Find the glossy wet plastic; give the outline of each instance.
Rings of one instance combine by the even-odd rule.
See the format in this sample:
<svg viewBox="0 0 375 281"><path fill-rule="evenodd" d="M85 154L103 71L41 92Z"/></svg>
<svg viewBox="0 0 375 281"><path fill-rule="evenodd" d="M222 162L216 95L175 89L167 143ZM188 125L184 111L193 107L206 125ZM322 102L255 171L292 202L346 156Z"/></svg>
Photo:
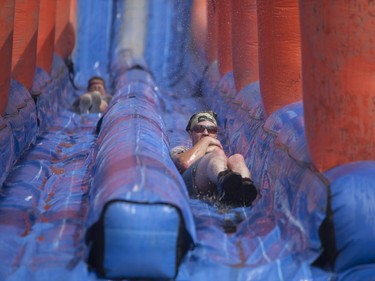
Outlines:
<svg viewBox="0 0 375 281"><path fill-rule="evenodd" d="M174 278L178 281L239 280L365 280L374 277L372 242L374 235L372 202L374 197L373 161L353 163L322 174L314 168L307 148L302 101L288 104L266 117L258 80L236 92L233 72L220 76L217 60L208 65L195 61L186 48L186 23L189 18L188 1L165 0L149 6L152 17L148 23L149 34L145 57L148 61L132 57L129 50L110 51L109 42L101 46L112 55L101 59L110 63L114 97L109 109L102 119L99 134L95 132L100 115L77 115L68 109L77 94L73 92L68 72L61 58L55 56L50 75L38 67L31 93L16 81L12 82L12 100L5 116L0 119L0 135L2 187L0 198L0 275L7 280L103 280L99 273L112 277ZM240 152L244 155L255 182L261 188L261 195L252 207L231 209L216 203L189 199L181 178L167 154L172 146L189 143L184 127L191 113L208 108L214 109L219 114L220 136L228 153ZM332 215L336 249L339 253L331 269L311 266L323 251L320 230L327 213L327 205L334 210ZM111 23L121 24L123 5L116 3L116 22L108 19L114 15L107 13L100 20L102 35L112 28ZM95 269L87 266L93 243L103 250ZM195 245L184 255L175 254L187 246ZM100 15L103 3L91 7ZM156 20L164 17L170 21L170 26ZM92 66L101 52L93 60L84 62ZM204 95L199 97L194 91L199 88ZM93 229L98 238L89 239ZM80 45L79 54L85 54L85 48ZM87 0L81 5L89 5L92 0ZM84 67L79 70L91 72Z"/></svg>

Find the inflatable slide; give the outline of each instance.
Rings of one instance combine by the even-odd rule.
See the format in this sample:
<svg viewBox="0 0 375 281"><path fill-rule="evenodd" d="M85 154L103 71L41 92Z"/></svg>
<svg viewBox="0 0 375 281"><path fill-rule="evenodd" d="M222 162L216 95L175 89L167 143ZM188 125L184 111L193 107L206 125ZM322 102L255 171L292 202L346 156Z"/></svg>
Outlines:
<svg viewBox="0 0 375 281"><path fill-rule="evenodd" d="M371 1L257 0L0 0L0 280L63 281L135 280L222 281L306 280L331 281L375 280L375 78L375 6ZM242 153L260 194L249 207L232 207L213 201L190 198L182 177L169 156L172 147L191 144L185 128L190 116L197 111L212 109L218 114L220 139L227 154ZM86 92L87 82L93 76L102 76L111 99L106 110L100 113L77 113L72 106L76 99Z"/></svg>

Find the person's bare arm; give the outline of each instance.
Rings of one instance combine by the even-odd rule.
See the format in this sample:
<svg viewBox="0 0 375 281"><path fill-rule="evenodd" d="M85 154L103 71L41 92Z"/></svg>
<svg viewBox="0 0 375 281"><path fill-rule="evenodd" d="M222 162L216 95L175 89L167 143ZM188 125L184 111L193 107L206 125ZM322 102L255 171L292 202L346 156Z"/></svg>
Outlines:
<svg viewBox="0 0 375 281"><path fill-rule="evenodd" d="M176 158L176 165L179 171L182 173L186 170L196 161L202 157L207 153L211 152L215 149L223 149L221 144L219 140L215 138L208 136L206 136L200 140L190 149L184 152L177 155Z"/></svg>

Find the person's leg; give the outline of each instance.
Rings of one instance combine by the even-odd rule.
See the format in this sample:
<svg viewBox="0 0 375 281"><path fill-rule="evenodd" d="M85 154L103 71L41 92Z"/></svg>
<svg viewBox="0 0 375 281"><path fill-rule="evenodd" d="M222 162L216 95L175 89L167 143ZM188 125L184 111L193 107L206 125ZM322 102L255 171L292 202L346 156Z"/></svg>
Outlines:
<svg viewBox="0 0 375 281"><path fill-rule="evenodd" d="M86 93L79 97L79 112L80 114L89 113L89 111L92 105L92 100L90 94Z"/></svg>
<svg viewBox="0 0 375 281"><path fill-rule="evenodd" d="M105 112L108 107L108 105L106 101L102 99L100 105L100 112L103 112L101 113Z"/></svg>
<svg viewBox="0 0 375 281"><path fill-rule="evenodd" d="M231 206L248 206L252 204L258 193L250 178L250 171L248 170L243 157L239 153L233 156L230 161L222 150L215 150L215 151L207 154L199 161L194 179L195 186L199 195L218 195L220 201ZM229 162L231 166L229 168Z"/></svg>
<svg viewBox="0 0 375 281"><path fill-rule="evenodd" d="M256 198L258 194L258 190L251 179L251 174L248 168L242 155L240 154L234 154L228 158L228 168L231 170L240 174L242 178L241 184L238 188L234 188L228 189L225 195L225 201L229 204L235 206L250 206Z"/></svg>
<svg viewBox="0 0 375 281"><path fill-rule="evenodd" d="M198 164L199 164L200 159L195 162L186 170L184 172L182 175L182 177L184 181L188 192L190 197L195 198L199 197L198 196L198 189L197 189L195 184L195 180L194 180Z"/></svg>
<svg viewBox="0 0 375 281"><path fill-rule="evenodd" d="M100 92L95 91L90 93L92 100L92 106L90 110L90 113L99 113L100 111L100 107L102 99L101 96Z"/></svg>
<svg viewBox="0 0 375 281"><path fill-rule="evenodd" d="M239 173L244 178L251 178L251 174L245 162L244 157L240 154L234 154L228 158L228 168L233 171Z"/></svg>
<svg viewBox="0 0 375 281"><path fill-rule="evenodd" d="M209 153L202 157L197 167L197 170L195 176L195 184L201 194L215 194L216 190L215 186L216 186L218 179L218 174L223 171L227 170L227 158L225 154L222 150L216 150L210 153Z"/></svg>

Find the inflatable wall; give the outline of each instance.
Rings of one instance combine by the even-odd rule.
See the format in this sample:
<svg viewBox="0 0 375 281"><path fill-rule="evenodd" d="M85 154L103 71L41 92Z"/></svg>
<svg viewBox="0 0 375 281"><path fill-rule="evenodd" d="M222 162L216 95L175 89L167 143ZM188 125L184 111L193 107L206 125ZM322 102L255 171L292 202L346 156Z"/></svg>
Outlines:
<svg viewBox="0 0 375 281"><path fill-rule="evenodd" d="M373 5L367 1L338 1L172 0L77 1L73 0L0 0L0 152L0 236L0 280L174 280L178 281L319 280L375 280L374 210L375 188L373 89L372 76L374 43ZM232 208L216 202L190 198L185 185L169 154L171 147L191 144L185 126L192 113L208 109L216 111L219 118L220 138L226 153L242 153L260 194L252 206ZM111 100L105 112L78 114L71 105L85 92L88 78L99 75L105 80Z"/></svg>

